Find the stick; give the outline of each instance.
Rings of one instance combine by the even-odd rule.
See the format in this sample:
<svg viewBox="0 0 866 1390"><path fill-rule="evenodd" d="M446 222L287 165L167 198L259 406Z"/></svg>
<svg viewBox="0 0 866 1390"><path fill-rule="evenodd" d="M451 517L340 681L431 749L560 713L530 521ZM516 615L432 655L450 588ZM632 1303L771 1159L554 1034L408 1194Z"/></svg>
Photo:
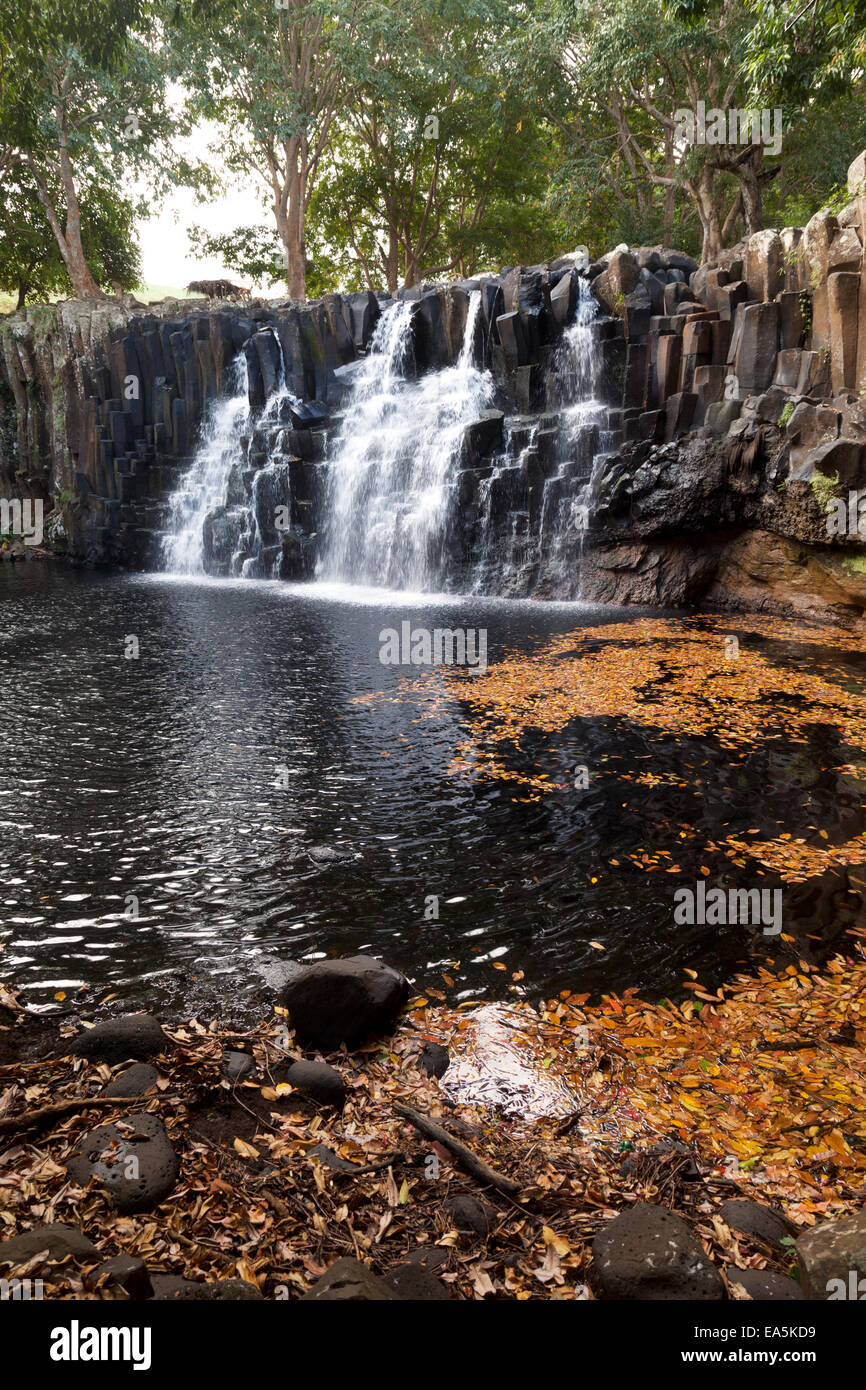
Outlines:
<svg viewBox="0 0 866 1390"><path fill-rule="evenodd" d="M144 1096L134 1097L95 1097L87 1099L73 1099L0 1119L0 1132L22 1130L40 1126L62 1116L92 1107L107 1107L144 1102Z"/></svg>
<svg viewBox="0 0 866 1390"><path fill-rule="evenodd" d="M405 1118L424 1136L440 1143L449 1150L470 1173L480 1181L493 1187L508 1196L513 1196L521 1192L521 1184L495 1171L473 1153L470 1149L433 1121L408 1107L395 1104L395 1110Z"/></svg>

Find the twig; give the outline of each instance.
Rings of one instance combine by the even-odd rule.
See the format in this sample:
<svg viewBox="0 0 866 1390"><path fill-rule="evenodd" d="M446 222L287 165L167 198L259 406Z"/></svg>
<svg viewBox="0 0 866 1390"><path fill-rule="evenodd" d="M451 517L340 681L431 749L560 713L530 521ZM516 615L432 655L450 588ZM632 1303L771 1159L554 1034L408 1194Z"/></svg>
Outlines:
<svg viewBox="0 0 866 1390"><path fill-rule="evenodd" d="M129 1105L135 1103L142 1104L143 1096L135 1097L95 1097L87 1099L73 1099L0 1119L0 1132L23 1130L41 1126L65 1115L85 1109L94 1107L98 1108Z"/></svg>
<svg viewBox="0 0 866 1390"><path fill-rule="evenodd" d="M393 1108L424 1136L440 1143L450 1151L467 1170L480 1181L510 1196L517 1195L521 1190L521 1184L497 1172L474 1154L469 1148L432 1120L407 1107L398 1104Z"/></svg>

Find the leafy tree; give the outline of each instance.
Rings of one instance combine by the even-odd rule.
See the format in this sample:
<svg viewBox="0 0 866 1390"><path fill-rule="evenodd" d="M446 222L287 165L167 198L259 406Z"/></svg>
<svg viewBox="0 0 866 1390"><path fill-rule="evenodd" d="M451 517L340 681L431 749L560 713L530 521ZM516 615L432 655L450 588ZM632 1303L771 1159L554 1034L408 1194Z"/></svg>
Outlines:
<svg viewBox="0 0 866 1390"><path fill-rule="evenodd" d="M0 244L0 290L17 294L17 307L22 308L28 298L46 299L57 293L69 293L72 288L68 272L38 196L26 177L18 177L15 171L0 186L0 218L5 228ZM140 258L134 232L134 206L129 202L119 198L106 187L84 188L80 194L82 250L95 281L102 288L133 289L139 282L141 273Z"/></svg>
<svg viewBox="0 0 866 1390"><path fill-rule="evenodd" d="M179 127L165 100L165 75L157 36L142 37L146 25L155 23L149 0L48 0L22 15L22 0L13 0L0 18L0 178L26 170L55 240L76 296L99 296L100 289L84 248L81 188L116 188L126 170L149 168L160 176L193 177L174 153L169 142Z"/></svg>
<svg viewBox="0 0 866 1390"><path fill-rule="evenodd" d="M193 250L206 257L220 259L226 268L242 276L249 276L256 282L271 287L287 279L286 259L276 227L254 226L241 226L228 233L212 234L194 224L187 233Z"/></svg>

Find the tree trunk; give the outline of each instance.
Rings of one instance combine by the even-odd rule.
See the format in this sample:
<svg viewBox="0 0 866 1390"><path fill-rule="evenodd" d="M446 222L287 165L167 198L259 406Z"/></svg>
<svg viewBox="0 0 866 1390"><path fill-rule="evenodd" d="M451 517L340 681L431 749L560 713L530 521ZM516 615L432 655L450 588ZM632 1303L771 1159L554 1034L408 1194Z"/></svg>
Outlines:
<svg viewBox="0 0 866 1390"><path fill-rule="evenodd" d="M27 287L26 283L21 279L18 280L18 295L16 309L21 310L25 306Z"/></svg>
<svg viewBox="0 0 866 1390"><path fill-rule="evenodd" d="M78 298L104 298L92 275L84 255L81 238L80 210L68 159L63 174L66 198L66 227L61 226L59 215L38 166L31 156L26 161L33 175L37 196L53 232L70 279L74 296Z"/></svg>

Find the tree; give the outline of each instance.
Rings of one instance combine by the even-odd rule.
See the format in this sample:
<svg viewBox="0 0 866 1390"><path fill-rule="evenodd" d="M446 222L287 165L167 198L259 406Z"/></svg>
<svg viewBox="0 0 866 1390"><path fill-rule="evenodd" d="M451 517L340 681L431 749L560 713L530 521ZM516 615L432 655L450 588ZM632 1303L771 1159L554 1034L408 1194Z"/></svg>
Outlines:
<svg viewBox="0 0 866 1390"><path fill-rule="evenodd" d="M285 257L276 227L256 226L241 226L228 233L212 234L194 224L187 233L193 250L204 256L220 259L227 269L270 287L286 280L287 272Z"/></svg>
<svg viewBox="0 0 866 1390"><path fill-rule="evenodd" d="M0 186L0 217L5 229L0 244L0 290L17 294L17 308L22 308L28 298L45 299L57 293L69 293L72 288L67 269L41 203L25 171L15 170ZM104 187L84 188L80 195L82 251L97 285L106 289L118 284L123 289L132 289L139 283L141 272L139 253L134 234L134 206Z"/></svg>
<svg viewBox="0 0 866 1390"><path fill-rule="evenodd" d="M0 179L25 170L54 237L76 296L99 296L100 290L84 249L81 187L117 189L122 171L147 168L166 174L172 167L180 178L190 173L175 156L169 143L179 127L165 100L165 74L156 37L146 41L138 32L155 18L147 0L44 0L37 11L22 19L19 0L13 0L0 19Z"/></svg>

